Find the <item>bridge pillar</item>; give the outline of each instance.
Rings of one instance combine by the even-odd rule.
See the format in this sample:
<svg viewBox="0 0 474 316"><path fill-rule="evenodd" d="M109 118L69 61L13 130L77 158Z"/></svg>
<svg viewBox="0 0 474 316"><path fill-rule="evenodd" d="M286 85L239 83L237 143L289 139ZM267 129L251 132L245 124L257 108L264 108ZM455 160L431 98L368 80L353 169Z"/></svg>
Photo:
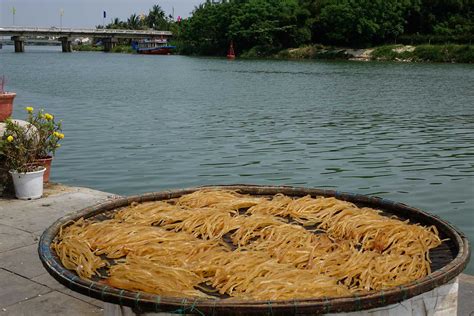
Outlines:
<svg viewBox="0 0 474 316"><path fill-rule="evenodd" d="M18 53L24 52L24 48L25 46L24 42L24 38L20 36L14 36L10 39L14 41L14 44L15 52Z"/></svg>
<svg viewBox="0 0 474 316"><path fill-rule="evenodd" d="M105 38L102 40L104 45L104 51L106 52L110 52L116 45L118 41L116 38L112 37L113 38Z"/></svg>
<svg viewBox="0 0 474 316"><path fill-rule="evenodd" d="M61 41L62 47L62 52L72 52L72 45L71 38L67 37L60 37L59 40Z"/></svg>

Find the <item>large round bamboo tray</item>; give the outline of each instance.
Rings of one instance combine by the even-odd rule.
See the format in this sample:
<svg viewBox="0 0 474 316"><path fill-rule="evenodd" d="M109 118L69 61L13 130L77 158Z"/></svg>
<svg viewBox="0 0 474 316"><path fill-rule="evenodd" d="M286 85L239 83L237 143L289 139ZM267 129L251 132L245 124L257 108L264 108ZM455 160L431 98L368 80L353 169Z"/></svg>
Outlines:
<svg viewBox="0 0 474 316"><path fill-rule="evenodd" d="M245 194L269 196L280 193L290 196L299 197L307 195L333 197L354 203L360 206L366 206L382 210L388 215L395 215L400 218L424 225L435 225L439 231L441 239L445 239L440 246L430 251L432 273L425 277L416 281L382 291L376 291L365 294L345 297L331 297L299 300L271 301L228 300L224 298L191 300L178 297L166 297L140 292L133 292L109 287L94 280L85 280L63 266L56 254L50 247L60 228L81 217L101 219L105 213L109 213L120 207L126 206L134 202L142 202L172 199L195 191L201 188L156 192L122 198L84 209L74 214L66 216L58 220L42 234L38 249L40 258L44 266L53 277L67 287L82 294L107 302L130 307L137 313L156 312L172 312L184 314L217 315L246 315L265 314L278 315L317 314L366 310L396 303L431 290L448 282L461 273L469 261L470 251L466 236L450 224L436 216L403 204L379 198L328 190L281 186L229 185L212 187L236 190Z"/></svg>

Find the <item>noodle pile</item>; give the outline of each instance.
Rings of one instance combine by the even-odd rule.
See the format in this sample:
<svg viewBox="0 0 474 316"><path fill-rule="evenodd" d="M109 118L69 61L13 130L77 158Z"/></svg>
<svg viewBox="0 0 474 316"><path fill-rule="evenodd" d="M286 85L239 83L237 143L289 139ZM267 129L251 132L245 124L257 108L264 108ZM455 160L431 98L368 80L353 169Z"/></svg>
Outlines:
<svg viewBox="0 0 474 316"><path fill-rule="evenodd" d="M61 229L52 246L67 269L74 270L82 279L105 278L100 282L123 289L177 297L223 297L239 299L276 300L342 296L398 286L421 278L430 273L429 250L441 244L435 227L426 227L382 215L380 211L368 208L360 208L352 203L324 197L309 197L293 198L279 194L269 198L248 196L233 191L204 189L173 200L132 204L115 212L113 218L99 222L81 219Z"/></svg>

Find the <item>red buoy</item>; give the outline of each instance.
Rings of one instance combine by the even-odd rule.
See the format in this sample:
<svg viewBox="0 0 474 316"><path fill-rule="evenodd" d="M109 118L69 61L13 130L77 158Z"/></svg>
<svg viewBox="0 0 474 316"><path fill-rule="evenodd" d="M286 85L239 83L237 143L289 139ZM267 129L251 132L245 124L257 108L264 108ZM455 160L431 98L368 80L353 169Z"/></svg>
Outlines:
<svg viewBox="0 0 474 316"><path fill-rule="evenodd" d="M234 52L233 41L231 41L230 44L229 51L228 49L227 59L235 59L235 57L236 57Z"/></svg>

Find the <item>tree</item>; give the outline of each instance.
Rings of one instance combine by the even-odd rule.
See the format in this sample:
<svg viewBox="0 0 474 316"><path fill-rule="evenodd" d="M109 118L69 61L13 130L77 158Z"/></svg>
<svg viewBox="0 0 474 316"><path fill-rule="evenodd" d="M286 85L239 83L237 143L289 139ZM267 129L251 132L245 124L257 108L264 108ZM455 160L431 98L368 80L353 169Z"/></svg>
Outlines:
<svg viewBox="0 0 474 316"><path fill-rule="evenodd" d="M170 21L160 6L156 4L150 9L148 14L145 19L145 24L150 28L152 28L156 30L169 30L170 25Z"/></svg>
<svg viewBox="0 0 474 316"><path fill-rule="evenodd" d="M127 27L130 29L139 29L143 28L143 23L142 19L138 15L134 13L128 18L127 23Z"/></svg>
<svg viewBox="0 0 474 316"><path fill-rule="evenodd" d="M212 1L208 0L195 8L191 17L171 26L177 35L180 49L185 53L224 56L232 39L235 43L237 53L250 50L258 55L267 55L285 48L297 47L303 44L316 43L335 45L364 47L386 43L394 43L401 35L416 33L440 35L453 38L462 36L468 39L474 39L474 0L232 0ZM158 9L152 8L151 12L160 19L164 18Z"/></svg>
<svg viewBox="0 0 474 316"><path fill-rule="evenodd" d="M342 1L328 1L323 4L318 18L315 23L318 36L323 42L340 45L359 46L363 46L382 43L393 40L404 32L405 20L406 15L413 3L408 0L344 0Z"/></svg>
<svg viewBox="0 0 474 316"><path fill-rule="evenodd" d="M118 18L114 18L111 23L106 26L107 29L127 29L128 26L126 22L122 21Z"/></svg>
<svg viewBox="0 0 474 316"><path fill-rule="evenodd" d="M421 0L417 10L414 10L407 18L408 23L407 28L407 33L433 34L449 36L459 36L474 37L474 1L470 0Z"/></svg>
<svg viewBox="0 0 474 316"><path fill-rule="evenodd" d="M237 53L254 48L264 54L284 48L298 45L311 41L311 30L304 19L298 19L299 5L298 0L235 0L230 1L214 2L208 1L195 8L191 17L181 23L179 40L183 43L184 49L199 54L223 55L227 50L231 40L235 41Z"/></svg>

